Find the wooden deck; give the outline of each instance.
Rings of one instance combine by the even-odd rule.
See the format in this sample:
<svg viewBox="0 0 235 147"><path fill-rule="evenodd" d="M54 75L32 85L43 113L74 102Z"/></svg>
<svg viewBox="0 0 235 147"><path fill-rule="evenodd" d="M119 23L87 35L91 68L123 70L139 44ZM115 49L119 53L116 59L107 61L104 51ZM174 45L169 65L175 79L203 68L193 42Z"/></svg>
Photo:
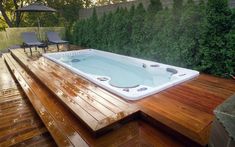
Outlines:
<svg viewBox="0 0 235 147"><path fill-rule="evenodd" d="M121 99L117 97L106 92L95 85L91 84L86 81L76 77L65 69L60 67L56 64L42 58L36 61L29 61L25 54L22 50L14 50L13 53L16 58L20 59L20 62L26 67L47 87L66 105L70 110L90 128L93 133L98 133L109 126L123 119L131 117L137 113L138 113L139 109L133 105L130 105ZM64 78L66 75L66 81Z"/></svg>
<svg viewBox="0 0 235 147"><path fill-rule="evenodd" d="M207 144L210 131L210 127L213 119L213 109L231 95L235 92L235 81L215 77L202 74L197 78L175 86L157 94L148 97L138 101L126 101L110 93L96 85L60 66L42 57L38 59L28 58L21 48L11 52L15 59L9 54L5 56L7 63L11 65L11 69L20 82L26 94L28 89L41 89L32 91L33 94L47 111L52 120L56 122L60 125L62 140L55 135L56 133L46 125L52 136L55 140L57 144L62 145L63 141L67 140L73 145L77 144L76 138L84 144L91 145L120 145L124 143L129 146L135 142L141 143L145 142L149 145L162 144L161 138L165 138L165 146L175 145L184 146L185 144L179 143L176 138L170 136L149 125L149 124L164 128L164 131L174 134L180 134L178 138L185 137L199 144L203 145ZM119 128L112 132L95 139L91 132L96 132L113 129L114 126ZM128 139L123 141L115 135L128 136L132 136ZM144 138L143 136L148 130L153 134ZM38 113L44 123L48 123L38 110ZM114 135L118 139L113 143L109 142ZM64 124L59 123L59 119L65 119ZM139 137L134 136L136 130ZM141 120L145 120L149 123L147 124ZM127 123L133 119L138 119ZM37 109L36 103L34 108ZM121 123L126 119L125 123ZM90 132L86 130L89 128ZM77 124L83 124L82 126Z"/></svg>
<svg viewBox="0 0 235 147"><path fill-rule="evenodd" d="M212 123L214 115L213 116L213 111L215 108L217 106L234 93L235 93L235 81L223 79L202 74L197 78L192 80L178 85L146 98L136 102L139 105L142 112L148 115L152 118L173 129L182 134L203 145L207 144L210 132L211 123Z"/></svg>
<svg viewBox="0 0 235 147"><path fill-rule="evenodd" d="M14 146L12 145L19 146L27 145L36 146L55 146L55 143L48 131L34 110L27 97L18 88L10 74L2 58L0 58L0 121L0 146Z"/></svg>
<svg viewBox="0 0 235 147"><path fill-rule="evenodd" d="M5 54L4 57L7 63L14 75L17 79L27 95L30 101L33 105L38 114L56 142L60 146L96 146L100 147L107 146L138 146L142 145L151 146L169 147L176 146L186 146L180 142L172 136L168 135L168 134L149 125L145 122L141 120L134 120L128 123L120 124L114 131L108 132L104 135L97 137L93 136L80 120L75 117L66 107L62 102L58 101L58 98L54 95L40 82L33 78L14 60L10 54Z"/></svg>

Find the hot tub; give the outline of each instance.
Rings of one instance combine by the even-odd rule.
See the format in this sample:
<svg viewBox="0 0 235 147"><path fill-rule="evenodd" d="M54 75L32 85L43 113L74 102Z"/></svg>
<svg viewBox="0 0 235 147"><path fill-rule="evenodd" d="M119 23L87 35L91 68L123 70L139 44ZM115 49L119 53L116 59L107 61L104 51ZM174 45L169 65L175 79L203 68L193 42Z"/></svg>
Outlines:
<svg viewBox="0 0 235 147"><path fill-rule="evenodd" d="M77 74L78 74L100 86L111 92L128 100L137 100L156 93L180 83L193 78L199 75L199 72L192 70L173 66L145 60L112 53L93 49L84 49L86 50L72 51L63 52L55 53L49 53L43 54L43 56L61 65Z"/></svg>

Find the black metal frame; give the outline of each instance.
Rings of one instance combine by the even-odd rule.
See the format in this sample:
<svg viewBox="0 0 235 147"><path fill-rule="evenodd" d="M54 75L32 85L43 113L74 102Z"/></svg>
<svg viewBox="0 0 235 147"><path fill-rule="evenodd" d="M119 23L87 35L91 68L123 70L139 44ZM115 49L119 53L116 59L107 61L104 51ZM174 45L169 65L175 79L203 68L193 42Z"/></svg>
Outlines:
<svg viewBox="0 0 235 147"><path fill-rule="evenodd" d="M37 50L37 48L42 48L45 54L46 52L46 47L48 50L48 45L45 43L44 43L41 45L28 45L27 43L23 42L23 48L25 53L26 51L27 46L30 50L31 57L32 55L32 47L35 47L36 52Z"/></svg>
<svg viewBox="0 0 235 147"><path fill-rule="evenodd" d="M52 42L48 40L47 41L47 45L56 45L57 46L57 50L59 53L59 45L66 44L67 44L68 48L68 50L70 50L70 46L69 42L58 43Z"/></svg>

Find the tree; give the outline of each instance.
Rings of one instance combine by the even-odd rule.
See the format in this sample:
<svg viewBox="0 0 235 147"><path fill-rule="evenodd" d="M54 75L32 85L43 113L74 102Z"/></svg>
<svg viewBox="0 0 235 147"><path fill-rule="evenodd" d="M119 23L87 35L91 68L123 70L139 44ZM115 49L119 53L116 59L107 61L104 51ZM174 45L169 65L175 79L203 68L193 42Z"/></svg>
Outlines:
<svg viewBox="0 0 235 147"><path fill-rule="evenodd" d="M0 10L3 18L2 21L4 21L9 27L18 26L19 26L20 20L21 20L21 16L20 13L14 11L16 10L21 7L22 7L25 2L26 4L32 1L28 0L26 1L24 0L0 0Z"/></svg>
<svg viewBox="0 0 235 147"><path fill-rule="evenodd" d="M89 36L90 42L90 47L94 47L95 49L96 45L97 40L98 42L97 32L98 22L99 24L98 17L96 11L96 10L94 7L92 17L90 19L90 27L89 31L90 37Z"/></svg>
<svg viewBox="0 0 235 147"><path fill-rule="evenodd" d="M86 5L88 4L88 0L85 1L85 2L81 0L62 0L58 1L52 0L45 0L45 3L49 4L47 5L54 8L58 10L59 13L57 13L58 15L58 17L63 18L65 21L66 22L70 24L71 23L77 20L79 15L79 11L84 5L85 3Z"/></svg>
<svg viewBox="0 0 235 147"><path fill-rule="evenodd" d="M205 10L200 8L205 6L203 5L205 4L201 3L198 5L193 3L195 2L191 0L189 0L185 6L183 8L183 12L180 19L179 26L179 32L181 32L178 36L179 40L178 41L178 45L180 49L180 57L179 61L181 66L192 68L198 64L199 60L198 54L200 46L199 45L199 41L202 35L203 23L205 19Z"/></svg>
<svg viewBox="0 0 235 147"><path fill-rule="evenodd" d="M183 5L183 0L173 0L173 15L177 16L181 16L180 15L182 11Z"/></svg>
<svg viewBox="0 0 235 147"><path fill-rule="evenodd" d="M147 11L148 14L145 15L144 26L144 33L145 39L144 43L145 43L147 47L148 45L148 50L150 50L149 45L153 39L153 38L156 33L156 31L154 29L155 17L158 12L163 10L162 4L160 0L151 0L149 5Z"/></svg>
<svg viewBox="0 0 235 147"><path fill-rule="evenodd" d="M160 0L150 0L150 5L148 7L148 12L152 14L156 14L157 12L162 10L163 9L162 4Z"/></svg>
<svg viewBox="0 0 235 147"><path fill-rule="evenodd" d="M132 29L131 40L133 47L134 45L135 50L132 51L132 54L135 56L139 54L141 54L143 48L142 47L142 43L143 43L145 39L144 32L144 26L145 14L146 12L144 8L142 3L140 3L135 10L134 15L132 19Z"/></svg>
<svg viewBox="0 0 235 147"><path fill-rule="evenodd" d="M122 53L124 52L123 48L130 42L130 33L128 32L129 26L128 27L129 22L128 17L128 13L127 9L125 9L121 8L117 10L113 19L113 23L112 27L113 31L113 46L116 51L117 49L117 53Z"/></svg>
<svg viewBox="0 0 235 147"><path fill-rule="evenodd" d="M163 10L157 5L149 7L147 13L141 4L136 8L133 5L127 14L126 9L119 9L114 13L110 13L98 19L97 27L92 27L90 18L83 23L72 30L78 29L78 35L73 35L80 39L83 46L88 47L91 45L90 38L95 38L96 41L92 43L92 46L104 50L147 59L178 66L187 67L216 75L225 76L235 75L235 12L233 12L229 9L225 0L209 0L207 4L206 4L201 0L196 5L193 0L189 0L183 4L183 0L174 0L175 3L173 9L165 9ZM90 30L91 30L97 34L95 36L91 36ZM93 28L98 28L94 31Z"/></svg>
<svg viewBox="0 0 235 147"><path fill-rule="evenodd" d="M18 27L21 22L21 26L27 25L31 26L37 24L35 17L36 17L40 16L42 20L48 20L46 21L45 21L45 25L52 24L58 24L59 21L64 23L63 24L63 25L70 24L75 21L78 17L79 9L83 6L85 1L79 0L62 0L58 1L52 0L37 0L39 1L45 4L58 10L58 12L54 14L48 14L44 15L40 14L33 13L35 14L25 13L23 15L16 11L20 8L31 3L35 2L36 0L0 0L0 10L2 17L0 17L2 23L6 23L8 27ZM24 19L21 18L24 16ZM88 0L86 0L87 3ZM21 21L24 20L23 22Z"/></svg>
<svg viewBox="0 0 235 147"><path fill-rule="evenodd" d="M224 63L226 71L225 75L222 76L229 77L233 77L234 79L235 75L235 23L233 23L233 27L230 31L226 36L227 42L227 50L225 55L227 58L228 59L224 61L226 62ZM233 20L235 20L235 17L233 17ZM235 13L234 14L235 16Z"/></svg>
<svg viewBox="0 0 235 147"><path fill-rule="evenodd" d="M203 35L201 46L201 56L202 60L201 65L203 71L208 73L212 73L216 75L220 75L222 76L229 72L229 67L228 62L233 61L234 61L234 55L232 58L229 54L231 49L228 45L228 34L232 32L231 31L233 26L233 21L234 23L232 12L228 5L228 1L226 0L208 0L206 8L206 23ZM230 39L233 38L232 35ZM234 66L230 68L234 68Z"/></svg>
<svg viewBox="0 0 235 147"><path fill-rule="evenodd" d="M172 49L174 52L175 48L174 44L175 40L172 38L174 37L172 34L174 26L172 22L173 22L173 20L172 11L167 9L168 10L163 10L157 13L153 19L154 19L154 23L153 28L154 33L155 33L152 40L149 44L150 44L149 47L150 50L147 52L147 56L152 60L164 63L171 64L175 64L177 63L173 62L177 55L177 54L172 55Z"/></svg>
<svg viewBox="0 0 235 147"><path fill-rule="evenodd" d="M0 31L5 29L8 25L6 23L3 17L1 15L0 18Z"/></svg>

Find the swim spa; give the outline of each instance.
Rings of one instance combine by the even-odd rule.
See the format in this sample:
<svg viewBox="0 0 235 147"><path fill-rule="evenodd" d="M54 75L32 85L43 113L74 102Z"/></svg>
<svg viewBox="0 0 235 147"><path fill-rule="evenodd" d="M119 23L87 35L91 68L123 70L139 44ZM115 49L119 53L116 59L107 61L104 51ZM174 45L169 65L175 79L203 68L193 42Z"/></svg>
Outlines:
<svg viewBox="0 0 235 147"><path fill-rule="evenodd" d="M43 56L61 65L78 74L113 93L122 97L128 100L137 100L161 91L165 89L193 78L199 75L199 72L192 70L173 66L145 60L131 57L93 49L84 49L86 50L72 51L63 52L55 53L49 53L43 54Z"/></svg>

